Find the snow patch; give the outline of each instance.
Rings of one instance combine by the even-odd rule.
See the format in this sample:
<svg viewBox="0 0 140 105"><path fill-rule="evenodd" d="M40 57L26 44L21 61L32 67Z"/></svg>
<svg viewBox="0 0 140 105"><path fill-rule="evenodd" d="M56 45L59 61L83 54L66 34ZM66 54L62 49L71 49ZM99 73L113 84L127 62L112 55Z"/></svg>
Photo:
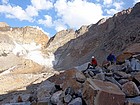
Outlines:
<svg viewBox="0 0 140 105"><path fill-rule="evenodd" d="M53 63L55 60L54 54L53 53L49 53L48 55L42 53L41 50L41 45L38 45L34 42L33 42L30 44L25 44L21 45L23 44L19 44L15 42L14 41L15 45L15 49L14 47L13 52L15 55L24 57L25 59L29 59L41 65L48 67L53 67Z"/></svg>
<svg viewBox="0 0 140 105"><path fill-rule="evenodd" d="M28 53L26 57L26 59L30 59L37 63L41 65L43 65L47 67L53 67L53 63L52 63L54 60L54 56L51 52L49 55L50 56L45 57L45 55L43 55L41 51L32 51Z"/></svg>
<svg viewBox="0 0 140 105"><path fill-rule="evenodd" d="M0 76L10 73L12 70L16 68L16 66L14 66L10 68L1 73L0 72Z"/></svg>

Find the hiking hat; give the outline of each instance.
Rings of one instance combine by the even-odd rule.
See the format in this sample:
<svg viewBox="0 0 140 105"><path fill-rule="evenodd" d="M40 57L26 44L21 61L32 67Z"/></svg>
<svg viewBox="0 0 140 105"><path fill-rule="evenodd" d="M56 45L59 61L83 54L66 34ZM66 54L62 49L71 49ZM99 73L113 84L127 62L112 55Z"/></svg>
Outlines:
<svg viewBox="0 0 140 105"><path fill-rule="evenodd" d="M94 56L91 57L94 58Z"/></svg>

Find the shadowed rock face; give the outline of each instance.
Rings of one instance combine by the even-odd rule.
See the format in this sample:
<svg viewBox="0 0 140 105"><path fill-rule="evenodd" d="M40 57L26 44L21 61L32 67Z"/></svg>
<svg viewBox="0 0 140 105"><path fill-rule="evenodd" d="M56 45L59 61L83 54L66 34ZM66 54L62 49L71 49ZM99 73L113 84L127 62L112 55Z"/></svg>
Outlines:
<svg viewBox="0 0 140 105"><path fill-rule="evenodd" d="M138 3L132 8L126 9L128 10L123 10L123 11L116 14L112 17L106 20L104 19L102 19L98 22L97 23L86 27L86 29L81 36L80 34L79 36L80 32L78 31L67 33L65 34L64 40L71 36L77 35L79 37L75 37L77 38L65 42L59 46L58 41L54 41L55 38L51 40L54 40L49 44L51 45L53 44L54 45L56 44L58 48L55 52L54 54L55 54L56 61L54 67L54 68L59 69L66 69L83 64L89 61L90 60L92 55L94 55L97 59L99 64L102 64L103 61L106 60L107 55L111 52L115 53L115 55L118 55L124 51L128 47L134 45L132 44L140 43L140 17L139 12L140 14L140 3ZM48 46L48 50L49 48L51 46ZM58 35L54 36L57 37L57 36Z"/></svg>

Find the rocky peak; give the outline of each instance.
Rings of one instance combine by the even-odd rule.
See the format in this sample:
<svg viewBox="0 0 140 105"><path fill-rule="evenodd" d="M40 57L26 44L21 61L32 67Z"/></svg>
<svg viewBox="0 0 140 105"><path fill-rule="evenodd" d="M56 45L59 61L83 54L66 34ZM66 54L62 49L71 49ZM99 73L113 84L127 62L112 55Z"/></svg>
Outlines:
<svg viewBox="0 0 140 105"><path fill-rule="evenodd" d="M22 28L13 28L12 31L12 36L11 37L15 38L19 37L19 39L17 40L19 40L23 43L31 43L32 41L36 43L36 44L40 44L45 47L47 42L48 42L48 38L49 39L47 35L44 34L46 33L44 33L40 30L36 28L30 27L26 27Z"/></svg>
<svg viewBox="0 0 140 105"><path fill-rule="evenodd" d="M58 48L62 46L72 39L76 38L75 37L75 31L71 29L69 30L63 30L59 32L53 37L50 39L48 45L47 43L47 47L46 50L51 52L55 52Z"/></svg>
<svg viewBox="0 0 140 105"><path fill-rule="evenodd" d="M139 2L136 4L135 5L133 8L133 12L136 13L136 14L140 12L140 8L139 10L140 6L140 2Z"/></svg>
<svg viewBox="0 0 140 105"><path fill-rule="evenodd" d="M4 26L2 27L0 27L0 30L1 34L6 34L16 42L20 44L29 44L33 42L35 42L37 45L40 44L42 45L42 48L45 47L47 42L48 42L49 38L47 35L40 30L36 28L27 26L25 27L19 27L21 28L17 27L13 27L13 28L9 26L5 23L1 22L4 24L0 26Z"/></svg>
<svg viewBox="0 0 140 105"><path fill-rule="evenodd" d="M127 14L130 14L132 10L132 8L128 8L130 9L124 10L122 11L117 13L114 15L115 17Z"/></svg>
<svg viewBox="0 0 140 105"><path fill-rule="evenodd" d="M2 31L6 32L4 31L9 31L10 30L10 26L6 23L4 22L0 22L0 29L1 33Z"/></svg>
<svg viewBox="0 0 140 105"><path fill-rule="evenodd" d="M84 26L86 25L83 26L79 29L75 31L76 33L76 37L80 37L79 36L84 34L84 33L88 31L89 26Z"/></svg>
<svg viewBox="0 0 140 105"><path fill-rule="evenodd" d="M0 27L9 27L9 25L8 24L4 22L0 22Z"/></svg>
<svg viewBox="0 0 140 105"><path fill-rule="evenodd" d="M95 24L99 25L104 24L102 23L106 22L107 19L103 18L104 19L101 19Z"/></svg>
<svg viewBox="0 0 140 105"><path fill-rule="evenodd" d="M55 34L57 35L53 36L57 39L57 38L61 38L65 36L70 33L74 32L74 30L73 29L69 29L67 30L63 30Z"/></svg>

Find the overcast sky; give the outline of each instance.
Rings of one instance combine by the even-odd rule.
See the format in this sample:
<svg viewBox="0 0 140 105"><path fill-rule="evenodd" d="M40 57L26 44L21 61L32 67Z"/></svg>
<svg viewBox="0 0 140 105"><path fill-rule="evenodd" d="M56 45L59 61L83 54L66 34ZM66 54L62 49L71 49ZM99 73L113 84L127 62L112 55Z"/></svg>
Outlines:
<svg viewBox="0 0 140 105"><path fill-rule="evenodd" d="M70 28L74 29L78 29L83 25L88 25L96 23L96 22L102 18L104 18L112 16L119 11L133 7L135 3L140 2L140 0L1 0L0 3L0 21L8 23L11 27L16 27L33 26L38 27L46 32L50 37L54 35L55 33L64 29L70 29Z"/></svg>

